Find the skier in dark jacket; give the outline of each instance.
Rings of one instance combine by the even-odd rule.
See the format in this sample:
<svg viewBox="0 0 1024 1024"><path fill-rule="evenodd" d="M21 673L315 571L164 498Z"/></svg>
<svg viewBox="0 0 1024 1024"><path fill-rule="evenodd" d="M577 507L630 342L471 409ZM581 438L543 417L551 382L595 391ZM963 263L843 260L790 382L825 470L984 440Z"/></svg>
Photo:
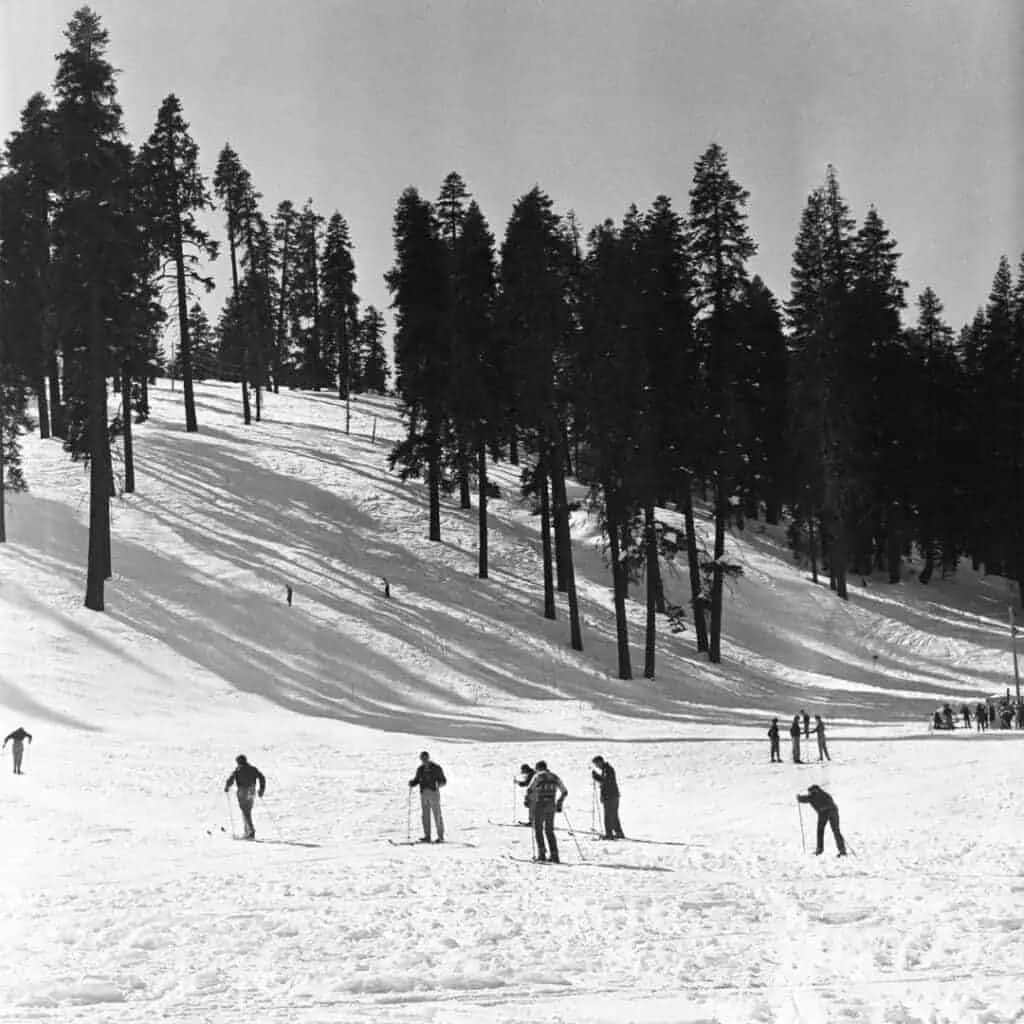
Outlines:
<svg viewBox="0 0 1024 1024"><path fill-rule="evenodd" d="M5 749L8 742L12 742L13 766L13 774L23 774L22 769L22 763L24 748L24 742L26 738L31 745L33 736L20 726L5 737L2 749Z"/></svg>
<svg viewBox="0 0 1024 1024"><path fill-rule="evenodd" d="M770 761L773 763L781 763L780 745L778 719L773 717L768 733L770 741Z"/></svg>
<svg viewBox="0 0 1024 1024"><path fill-rule="evenodd" d="M800 715L795 715L790 729L790 733L792 741L792 755L794 763L801 763L800 750L800 738L801 734Z"/></svg>
<svg viewBox="0 0 1024 1024"><path fill-rule="evenodd" d="M816 785L810 785L806 795L797 795L797 802L802 803L809 803L818 814L816 835L817 841L816 855L821 855L823 850L824 835L826 824L830 825L838 851L838 856L846 856L846 846L845 841L840 831L838 808L831 796L826 792Z"/></svg>
<svg viewBox="0 0 1024 1024"><path fill-rule="evenodd" d="M825 725L820 715L815 716L816 723L815 728L812 730L816 736L817 740L819 758L819 762L824 759L831 760L827 745Z"/></svg>
<svg viewBox="0 0 1024 1024"><path fill-rule="evenodd" d="M255 831L252 818L252 810L258 786L258 797L263 798L266 786L266 779L260 771L248 762L245 755L238 755L236 759L236 768L227 779L225 786L225 793L229 792L232 785L237 786L237 799L242 815L244 828L243 839L255 840Z"/></svg>
<svg viewBox="0 0 1024 1024"><path fill-rule="evenodd" d="M537 849L537 860L559 863L559 853L554 828L555 813L561 812L563 803L568 794L567 789L556 774L548 770L546 762L542 760L536 763L536 772L527 788L527 799L530 803ZM545 848L545 838L547 842L547 852Z"/></svg>
<svg viewBox="0 0 1024 1024"><path fill-rule="evenodd" d="M447 781L442 768L431 760L428 751L423 751L420 755L420 763L414 776L409 783L410 788L419 786L420 790L422 819L424 833L419 842L431 842L431 815L433 817L437 832L437 843L444 842L444 824L441 810L440 791Z"/></svg>
<svg viewBox="0 0 1024 1024"><path fill-rule="evenodd" d="M600 786L600 798L604 809L605 839L614 839L625 838L618 814L620 794L614 769L601 755L593 757L592 762L596 768L592 773L592 778Z"/></svg>
<svg viewBox="0 0 1024 1024"><path fill-rule="evenodd" d="M535 773L534 769L528 763L522 763L520 770L521 778L516 780L516 784L524 789L528 787ZM529 823L532 827L533 821L533 810L530 802L524 794L524 805L528 810Z"/></svg>
<svg viewBox="0 0 1024 1024"><path fill-rule="evenodd" d="M810 716L803 708L800 713L803 723L803 731L804 737L809 739L810 731Z"/></svg>

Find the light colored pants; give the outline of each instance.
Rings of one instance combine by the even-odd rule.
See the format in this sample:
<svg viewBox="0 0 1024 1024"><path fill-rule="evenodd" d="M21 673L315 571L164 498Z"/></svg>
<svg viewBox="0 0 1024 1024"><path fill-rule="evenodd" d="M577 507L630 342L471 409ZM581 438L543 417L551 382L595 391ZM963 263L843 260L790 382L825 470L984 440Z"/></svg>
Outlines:
<svg viewBox="0 0 1024 1024"><path fill-rule="evenodd" d="M252 787L239 787L237 793L238 802L243 820L244 829L243 834L245 838L255 838L255 831L252 816L252 810L255 798L255 789Z"/></svg>
<svg viewBox="0 0 1024 1024"><path fill-rule="evenodd" d="M24 748L24 742L16 740L12 742L13 762L13 767L14 773L21 773Z"/></svg>
<svg viewBox="0 0 1024 1024"><path fill-rule="evenodd" d="M438 790L420 789L423 833L429 840L431 833L431 814L436 826L437 835L439 839L444 839L444 824L441 809L440 794Z"/></svg>

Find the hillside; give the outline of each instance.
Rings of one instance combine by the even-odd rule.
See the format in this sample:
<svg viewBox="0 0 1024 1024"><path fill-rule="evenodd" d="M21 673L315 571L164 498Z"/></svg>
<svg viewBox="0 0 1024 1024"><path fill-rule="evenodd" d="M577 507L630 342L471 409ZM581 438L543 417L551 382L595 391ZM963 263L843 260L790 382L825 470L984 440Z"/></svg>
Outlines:
<svg viewBox="0 0 1024 1024"><path fill-rule="evenodd" d="M866 581L845 605L811 582L786 552L778 531L752 527L731 537L731 556L746 568L728 601L723 665L709 666L693 652L692 636L661 636L657 680L617 681L609 583L593 526L581 512L574 521L586 651L570 652L563 606L554 624L540 617L538 524L515 497L515 470L498 466L490 581L475 579L475 514L444 507L442 544L426 542L425 487L386 472L387 450L401 428L390 400L359 399L346 437L343 410L330 395L268 395L266 423L241 427L234 386L199 387L200 434L185 435L177 391L155 390L153 420L138 431L138 493L114 501L114 571L103 616L83 609L88 477L53 442L27 441L31 493L11 500L8 544L0 547L0 708L4 733L22 723L33 735L22 777L0 760L4 919L0 927L0 1022L63 1024L286 1024L751 1024L894 1023L990 1024L1019 1020L1023 936L1018 732L928 734L927 720L937 701L976 698L1009 682L1004 583L965 572L927 587ZM515 773L520 764L546 758L570 789L559 835L564 868L534 866ZM769 714L791 715L801 706L829 721L832 761L770 765L764 731ZM419 835L419 806L407 783L424 747L445 767L446 846L391 846ZM813 857L813 814L794 812L794 795L814 781L836 796L853 858ZM239 810L222 786L240 751L268 775L267 795L254 810L259 843L233 842ZM627 842L599 842L600 812L588 772L597 752L616 764ZM643 605L632 608L638 664Z"/></svg>

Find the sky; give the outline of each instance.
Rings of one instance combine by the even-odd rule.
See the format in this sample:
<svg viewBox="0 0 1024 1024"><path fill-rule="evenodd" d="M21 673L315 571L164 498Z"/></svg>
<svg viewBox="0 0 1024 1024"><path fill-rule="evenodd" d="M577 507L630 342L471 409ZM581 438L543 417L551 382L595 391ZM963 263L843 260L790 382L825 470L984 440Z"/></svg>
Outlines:
<svg viewBox="0 0 1024 1024"><path fill-rule="evenodd" d="M945 304L947 318L956 329L986 300L1000 254L1015 262L1024 248L1024 7L1019 0L588 0L376 0L273 0L100 0L94 5L108 31L129 137L137 144L149 136L161 98L172 91L180 97L208 174L228 140L250 171L268 214L286 197L300 205L308 197L323 216L339 209L351 226L362 301L386 309L390 300L382 278L393 262L392 219L397 196L410 184L434 199L447 172L459 171L500 241L516 198L538 184L562 213L574 208L584 229L666 194L685 213L695 161L713 140L725 148L733 175L750 192L749 225L760 251L750 265L784 301L788 296L793 243L807 194L822 182L830 162L858 222L873 203L899 244L913 320L915 297L930 284ZM6 138L31 92L51 90L63 30L76 5L45 0L0 0L0 131ZM211 301L215 310L226 296L227 261L214 268L221 286Z"/></svg>

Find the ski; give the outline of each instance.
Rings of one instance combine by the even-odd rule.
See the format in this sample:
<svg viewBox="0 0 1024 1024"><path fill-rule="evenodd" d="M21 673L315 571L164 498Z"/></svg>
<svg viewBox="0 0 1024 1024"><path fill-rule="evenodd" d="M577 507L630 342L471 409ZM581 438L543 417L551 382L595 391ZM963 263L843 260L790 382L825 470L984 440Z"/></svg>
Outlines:
<svg viewBox="0 0 1024 1024"><path fill-rule="evenodd" d="M676 846L683 847L691 847L699 844L680 841L660 840L632 837L619 837L611 839L599 833L591 833L589 837L597 841L616 842L626 842L656 845Z"/></svg>
<svg viewBox="0 0 1024 1024"><path fill-rule="evenodd" d="M448 847L477 848L477 844L460 841L446 840L439 842L422 842L418 840L395 840L388 837L387 841L390 845L398 847Z"/></svg>
<svg viewBox="0 0 1024 1024"><path fill-rule="evenodd" d="M488 819L488 824L497 827L524 827L528 828L531 827L531 823L527 821L518 821L514 823L506 822L499 822Z"/></svg>
<svg viewBox="0 0 1024 1024"><path fill-rule="evenodd" d="M516 862L530 864L552 864L556 866L563 866L584 867L601 869L624 870L667 873L673 873L673 869L656 865L639 865L602 863L591 861L554 862L548 861L540 861L529 858L518 857L510 854L505 854L508 859Z"/></svg>

